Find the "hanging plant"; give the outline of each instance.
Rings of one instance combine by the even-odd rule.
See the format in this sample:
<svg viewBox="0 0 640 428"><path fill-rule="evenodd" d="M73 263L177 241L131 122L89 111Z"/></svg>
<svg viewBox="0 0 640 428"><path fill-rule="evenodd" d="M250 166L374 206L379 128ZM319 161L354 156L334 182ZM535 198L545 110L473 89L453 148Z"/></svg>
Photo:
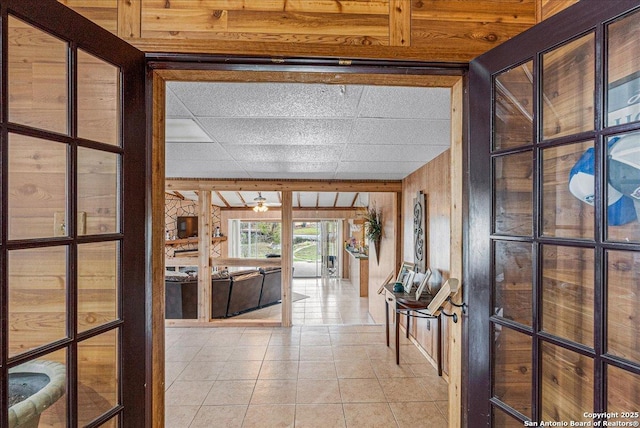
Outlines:
<svg viewBox="0 0 640 428"><path fill-rule="evenodd" d="M382 215L381 211L374 206L367 209L363 216L364 220L365 233L368 240L375 241L381 237L382 233Z"/></svg>
<svg viewBox="0 0 640 428"><path fill-rule="evenodd" d="M376 209L375 205L368 208L363 215L364 219L365 234L367 239L373 242L375 250L377 263L379 263L380 246L383 226L382 221L382 214L381 210Z"/></svg>

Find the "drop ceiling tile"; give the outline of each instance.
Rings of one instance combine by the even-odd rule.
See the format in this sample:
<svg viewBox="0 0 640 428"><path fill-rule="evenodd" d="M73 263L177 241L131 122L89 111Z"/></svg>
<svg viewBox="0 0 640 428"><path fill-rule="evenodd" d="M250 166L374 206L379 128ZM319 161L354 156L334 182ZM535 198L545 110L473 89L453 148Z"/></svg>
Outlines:
<svg viewBox="0 0 640 428"><path fill-rule="evenodd" d="M448 146L409 145L400 147L396 145L357 145L353 144L346 146L341 158L341 162L355 161L360 162L373 161L396 162L403 162L409 159L425 163L434 158L448 148Z"/></svg>
<svg viewBox="0 0 640 428"><path fill-rule="evenodd" d="M300 192L299 198L301 207L316 207L317 195L319 194L316 192Z"/></svg>
<svg viewBox="0 0 640 428"><path fill-rule="evenodd" d="M207 118L203 117L198 119L207 132L217 141L226 144L273 145L316 145L321 144L332 145L343 144L347 142L353 123L353 119L302 119L280 118Z"/></svg>
<svg viewBox="0 0 640 428"><path fill-rule="evenodd" d="M168 86L166 91L165 110L165 114L166 118L190 118L191 114L189 111L178 98Z"/></svg>
<svg viewBox="0 0 640 428"><path fill-rule="evenodd" d="M337 162L265 162L253 161L251 162L238 162L241 168L247 171L256 172L296 172L300 173L313 172L317 172L334 173L337 167Z"/></svg>
<svg viewBox="0 0 640 428"><path fill-rule="evenodd" d="M165 158L168 163L174 160L197 160L201 161L210 160L214 160L218 161L223 160L231 160L232 158L220 144L211 142L209 143L167 143L165 146Z"/></svg>
<svg viewBox="0 0 640 428"><path fill-rule="evenodd" d="M196 122L192 119L187 119L183 118L181 119L166 119L165 134L165 142L211 142L212 140Z"/></svg>
<svg viewBox="0 0 640 428"><path fill-rule="evenodd" d="M212 204L216 206L225 207L228 205L220 198L216 192L212 192Z"/></svg>
<svg viewBox="0 0 640 428"><path fill-rule="evenodd" d="M410 161L404 162L388 162L380 161L378 162L341 162L338 166L338 173L381 174L396 174L407 173L413 171L424 164L423 162Z"/></svg>
<svg viewBox="0 0 640 428"><path fill-rule="evenodd" d="M362 86L286 83L223 83L169 82L168 85L190 110L197 116L222 117L338 117L354 117L357 113L357 108L362 90Z"/></svg>
<svg viewBox="0 0 640 428"><path fill-rule="evenodd" d="M216 161L186 160L184 161L177 161L167 162L165 168L167 177L189 177L218 178L241 178L240 172L242 171L238 165L233 161Z"/></svg>
<svg viewBox="0 0 640 428"><path fill-rule="evenodd" d="M361 144L383 144L406 145L443 144L449 145L450 122L445 120L407 119L398 120L386 119L375 119L368 118L356 120L350 140L350 143Z"/></svg>
<svg viewBox="0 0 640 428"><path fill-rule="evenodd" d="M363 94L360 106L360 117L414 118L450 119L450 89L446 88L397 87L368 86Z"/></svg>
<svg viewBox="0 0 640 428"><path fill-rule="evenodd" d="M332 146L320 146L316 145L306 146L297 146L275 145L271 146L253 145L229 145L223 144L223 146L233 158L238 161L267 162L318 162L323 163L335 161L340 151Z"/></svg>
<svg viewBox="0 0 640 428"><path fill-rule="evenodd" d="M319 195L319 204L317 204L321 207L333 207L336 200L336 193L338 192L321 192L317 195Z"/></svg>
<svg viewBox="0 0 640 428"><path fill-rule="evenodd" d="M255 172L249 171L250 178L259 179L285 179L302 180L306 179L325 180L330 180L335 179L333 174L311 172L313 173L279 173L259 172Z"/></svg>

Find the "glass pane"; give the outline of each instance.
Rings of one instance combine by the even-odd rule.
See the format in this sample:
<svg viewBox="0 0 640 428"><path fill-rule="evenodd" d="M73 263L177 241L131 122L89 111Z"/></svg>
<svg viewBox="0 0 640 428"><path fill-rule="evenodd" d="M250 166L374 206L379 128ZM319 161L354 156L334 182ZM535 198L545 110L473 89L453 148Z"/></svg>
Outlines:
<svg viewBox="0 0 640 428"><path fill-rule="evenodd" d="M532 144L533 132L533 78L532 61L500 74L495 78L494 127L493 150L505 149Z"/></svg>
<svg viewBox="0 0 640 428"><path fill-rule="evenodd" d="M607 142L608 149L607 162L608 179L607 196L609 205L607 219L607 237L611 240L627 242L640 242L640 228L637 221L640 210L640 133L634 133L609 138Z"/></svg>
<svg viewBox="0 0 640 428"><path fill-rule="evenodd" d="M119 232L119 193L118 189L119 167L119 155L115 154L81 147L78 151L78 204L79 216L86 216L86 225L78 230L78 235L115 233Z"/></svg>
<svg viewBox="0 0 640 428"><path fill-rule="evenodd" d="M495 339L493 352L494 358L494 374L493 395L506 404L525 415L531 418L532 362L532 342L531 337L499 325L495 325L494 330Z"/></svg>
<svg viewBox="0 0 640 428"><path fill-rule="evenodd" d="M593 347L594 317L594 253L593 249L545 245L543 249L542 308L542 327L544 331L588 346Z"/></svg>
<svg viewBox="0 0 640 428"><path fill-rule="evenodd" d="M594 73L595 67L594 34L589 34L543 55L543 97L542 101L543 135L544 139L554 138L594 129L594 97L595 85Z"/></svg>
<svg viewBox="0 0 640 428"><path fill-rule="evenodd" d="M607 412L617 412L620 417L623 412L638 412L640 409L640 376L619 368L612 366L607 366ZM622 421L631 422L638 421L638 418L628 418L613 418L608 421Z"/></svg>
<svg viewBox="0 0 640 428"><path fill-rule="evenodd" d="M114 66L78 49L78 137L115 145L120 145L119 100L120 89L119 80L119 69Z"/></svg>
<svg viewBox="0 0 640 428"><path fill-rule="evenodd" d="M608 26L608 38L607 42L608 52L608 86L606 126L612 126L628 123L640 120L640 74L638 65L640 60L640 47L637 42L640 38L640 13L635 13Z"/></svg>
<svg viewBox="0 0 640 428"><path fill-rule="evenodd" d="M67 62L68 54L67 43L57 39L9 15L8 26L8 69L9 121L50 131L66 134L68 119L68 66Z"/></svg>
<svg viewBox="0 0 640 428"><path fill-rule="evenodd" d="M66 319L67 299L67 246L17 250L8 252L9 296L9 357L67 337Z"/></svg>
<svg viewBox="0 0 640 428"><path fill-rule="evenodd" d="M9 427L35 427L62 428L67 427L66 417L67 413L67 398L66 393L67 377L66 363L67 359L66 350L62 349L35 360L29 361L9 369Z"/></svg>
<svg viewBox="0 0 640 428"><path fill-rule="evenodd" d="M533 159L532 152L528 151L523 153L504 156L494 159L494 182L495 196L494 207L495 223L494 227L495 233L513 235L532 236L532 231Z"/></svg>
<svg viewBox="0 0 640 428"><path fill-rule="evenodd" d="M532 288L533 280L532 275L533 271L532 264L532 244L528 243L499 241L494 243L495 251L495 281L494 285L495 299L494 314L523 324L528 326L532 326Z"/></svg>
<svg viewBox="0 0 640 428"><path fill-rule="evenodd" d="M524 424L506 413L501 409L493 406L493 421L492 426L498 428L522 428Z"/></svg>
<svg viewBox="0 0 640 428"><path fill-rule="evenodd" d="M638 288L640 281L640 253L624 251L607 251L607 299L608 311L607 322L608 340L607 349L608 353L640 363L640 327L637 322L640 309L640 294Z"/></svg>
<svg viewBox="0 0 640 428"><path fill-rule="evenodd" d="M594 363L592 359L569 350L547 343L542 343L542 362L541 415L543 421L588 421L584 414L593 409L593 389Z"/></svg>
<svg viewBox="0 0 640 428"><path fill-rule="evenodd" d="M9 133L8 179L9 189L8 203L9 239L17 239L40 238L67 235L67 156L67 146L63 144Z"/></svg>
<svg viewBox="0 0 640 428"><path fill-rule="evenodd" d="M78 244L78 331L81 332L101 325L117 319L118 279L118 261L119 247L117 242Z"/></svg>
<svg viewBox="0 0 640 428"><path fill-rule="evenodd" d="M594 210L593 206L595 198L594 159L594 150L592 142L583 142L551 148L542 151L543 166L542 170L543 180L543 232L544 236L594 239Z"/></svg>
<svg viewBox="0 0 640 428"><path fill-rule="evenodd" d="M118 404L118 343L118 330L112 330L78 343L78 414L79 426L84 426L89 422L110 410Z"/></svg>

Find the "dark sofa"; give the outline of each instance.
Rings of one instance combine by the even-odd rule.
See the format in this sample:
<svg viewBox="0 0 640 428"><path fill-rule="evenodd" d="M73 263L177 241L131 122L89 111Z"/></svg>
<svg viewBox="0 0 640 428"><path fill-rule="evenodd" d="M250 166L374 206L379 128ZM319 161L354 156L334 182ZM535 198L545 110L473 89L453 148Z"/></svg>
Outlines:
<svg viewBox="0 0 640 428"><path fill-rule="evenodd" d="M266 268L260 268L260 272L264 277L259 305L260 308L277 303L281 301L281 267L268 267Z"/></svg>

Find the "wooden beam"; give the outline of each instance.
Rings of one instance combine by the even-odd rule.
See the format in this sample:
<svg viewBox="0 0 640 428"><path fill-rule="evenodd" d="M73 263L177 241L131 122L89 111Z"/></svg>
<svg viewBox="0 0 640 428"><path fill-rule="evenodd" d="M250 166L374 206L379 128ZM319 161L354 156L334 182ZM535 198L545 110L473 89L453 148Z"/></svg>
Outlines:
<svg viewBox="0 0 640 428"><path fill-rule="evenodd" d="M398 180L390 181L325 180L274 180L208 179L168 178L165 185L168 190L205 190L210 191L214 190L247 191L317 191L328 192L332 191L357 192L402 192L402 181Z"/></svg>
<svg viewBox="0 0 640 428"><path fill-rule="evenodd" d="M292 326L292 291L293 249L293 226L292 203L292 193L289 189L282 192L281 238L282 286L282 327L288 327Z"/></svg>
<svg viewBox="0 0 640 428"><path fill-rule="evenodd" d="M358 208L350 207L298 207L294 207L294 212L305 211L352 211ZM252 207L232 207L226 208L220 207L221 211L252 211ZM279 207L269 207L269 211L273 211L278 212L283 208Z"/></svg>
<svg viewBox="0 0 640 428"><path fill-rule="evenodd" d="M232 71L210 70L165 70L154 70L166 80L177 81L199 81L238 82L307 83L378 85L387 86L405 86L450 88L458 81L460 72L452 70L451 75L415 74L411 75L405 74L342 73L336 72L328 73L278 72L260 71Z"/></svg>
<svg viewBox="0 0 640 428"><path fill-rule="evenodd" d="M244 205L246 207L248 207L248 205L246 201L244 199L240 193L240 192L237 191L235 192L238 197Z"/></svg>
<svg viewBox="0 0 640 428"><path fill-rule="evenodd" d="M225 205L227 207L231 207L231 206L222 195L219 191L215 191L216 194L221 200Z"/></svg>
<svg viewBox="0 0 640 428"><path fill-rule="evenodd" d="M316 202L315 207L318 208L319 206L319 204L320 192L317 192L316 195Z"/></svg>
<svg viewBox="0 0 640 428"><path fill-rule="evenodd" d="M211 318L211 265L210 261L212 228L211 224L212 212L210 191L203 191L199 193L198 232L198 320L201 322L208 322Z"/></svg>
<svg viewBox="0 0 640 428"><path fill-rule="evenodd" d="M351 206L353 209L355 206L355 204L358 199L359 195L359 192L357 192L354 197L352 201Z"/></svg>
<svg viewBox="0 0 640 428"><path fill-rule="evenodd" d="M301 199L300 192L297 192L297 206L298 208L302 208L301 201Z"/></svg>
<svg viewBox="0 0 640 428"><path fill-rule="evenodd" d="M338 200L340 193L341 192L336 192L336 195L334 200L333 207L336 208Z"/></svg>

